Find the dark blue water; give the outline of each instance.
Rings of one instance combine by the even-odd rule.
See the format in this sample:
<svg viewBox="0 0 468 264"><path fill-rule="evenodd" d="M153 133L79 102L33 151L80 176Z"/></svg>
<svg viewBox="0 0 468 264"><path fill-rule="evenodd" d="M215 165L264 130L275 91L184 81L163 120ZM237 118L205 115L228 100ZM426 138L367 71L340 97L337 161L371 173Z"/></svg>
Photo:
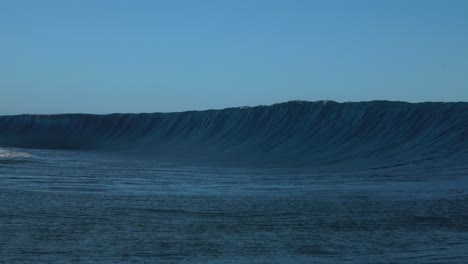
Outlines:
<svg viewBox="0 0 468 264"><path fill-rule="evenodd" d="M293 102L266 107L185 113L99 116L90 115L18 116L0 117L0 215L0 263L338 263L468 263L468 103L438 103L416 104L381 102L339 104L331 102Z"/></svg>

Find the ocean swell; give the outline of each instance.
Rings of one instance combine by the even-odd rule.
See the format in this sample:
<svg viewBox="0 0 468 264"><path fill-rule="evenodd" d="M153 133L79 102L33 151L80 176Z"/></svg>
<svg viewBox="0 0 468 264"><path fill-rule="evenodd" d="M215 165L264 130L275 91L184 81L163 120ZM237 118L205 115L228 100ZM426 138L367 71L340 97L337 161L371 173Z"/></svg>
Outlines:
<svg viewBox="0 0 468 264"><path fill-rule="evenodd" d="M92 115L88 114L33 115L0 116L0 147L117 151L125 151L141 154L147 154L160 159L176 159L214 161L233 161L269 164L309 165L334 164L363 161L374 166L384 166L389 163L394 164L425 161L464 162L468 159L468 103L414 103L379 101L351 103L293 101L274 105L172 113Z"/></svg>

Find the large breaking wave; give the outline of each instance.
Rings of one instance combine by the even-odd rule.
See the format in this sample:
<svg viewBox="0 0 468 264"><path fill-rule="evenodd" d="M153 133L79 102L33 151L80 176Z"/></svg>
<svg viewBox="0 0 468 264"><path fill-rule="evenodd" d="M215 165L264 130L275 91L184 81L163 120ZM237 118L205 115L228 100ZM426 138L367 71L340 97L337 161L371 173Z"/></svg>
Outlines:
<svg viewBox="0 0 468 264"><path fill-rule="evenodd" d="M294 101L270 106L264 106L172 113L94 115L88 114L32 115L0 116L0 147L66 149L112 151L124 151L141 154L147 154L160 159L261 163L275 165L309 165L355 163L364 162L373 166L384 166L388 164L411 163L423 161L465 163L468 159L468 103L414 103L379 101L352 103L338 103L331 101L308 102Z"/></svg>

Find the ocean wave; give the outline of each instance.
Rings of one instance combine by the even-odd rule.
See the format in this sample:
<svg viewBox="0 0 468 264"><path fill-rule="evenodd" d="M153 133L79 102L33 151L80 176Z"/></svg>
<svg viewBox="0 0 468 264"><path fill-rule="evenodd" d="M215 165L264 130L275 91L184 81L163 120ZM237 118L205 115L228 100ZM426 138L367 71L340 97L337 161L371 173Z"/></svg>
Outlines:
<svg viewBox="0 0 468 264"><path fill-rule="evenodd" d="M122 150L153 155L158 158L199 160L244 161L276 164L321 165L364 161L371 164L393 163L397 164L422 161L463 160L468 156L468 103L414 103L379 101L352 103L292 101L268 106L230 108L219 110L193 111L175 113L125 114L96 115L86 114L34 115L0 116L0 146L22 148L108 150Z"/></svg>

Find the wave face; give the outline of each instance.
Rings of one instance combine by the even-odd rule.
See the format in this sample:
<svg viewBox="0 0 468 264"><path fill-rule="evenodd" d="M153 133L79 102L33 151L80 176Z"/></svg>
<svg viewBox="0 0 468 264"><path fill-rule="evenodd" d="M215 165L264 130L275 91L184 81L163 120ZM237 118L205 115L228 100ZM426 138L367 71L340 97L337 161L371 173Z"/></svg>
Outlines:
<svg viewBox="0 0 468 264"><path fill-rule="evenodd" d="M33 115L0 116L0 147L117 151L123 151L141 154L148 154L159 159L176 160L239 162L277 166L314 166L336 164L364 164L369 167L416 163L421 162L455 163L462 164L468 160L468 103L414 103L379 101L351 103L338 103L331 101L308 102L294 101L275 105L246 108L230 108L221 110L194 111L175 113L126 114L95 115L87 114Z"/></svg>

